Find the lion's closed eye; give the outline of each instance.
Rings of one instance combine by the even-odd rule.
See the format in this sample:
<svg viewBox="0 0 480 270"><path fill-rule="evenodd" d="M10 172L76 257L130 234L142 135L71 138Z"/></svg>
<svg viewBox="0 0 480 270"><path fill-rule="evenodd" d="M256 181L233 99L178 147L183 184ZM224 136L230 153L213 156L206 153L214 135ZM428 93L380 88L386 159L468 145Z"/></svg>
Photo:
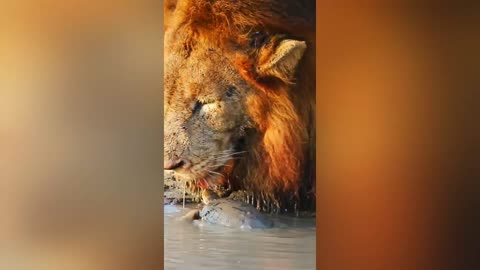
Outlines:
<svg viewBox="0 0 480 270"><path fill-rule="evenodd" d="M227 97L231 97L237 94L237 88L234 86L229 86L226 91L225 94Z"/></svg>
<svg viewBox="0 0 480 270"><path fill-rule="evenodd" d="M196 101L194 106L192 110L192 114L196 114L199 113L202 108L204 104L205 103L199 102L201 101Z"/></svg>
<svg viewBox="0 0 480 270"><path fill-rule="evenodd" d="M194 104L192 110L192 115L194 115L200 113L205 106L214 104L218 101L214 100L197 100Z"/></svg>

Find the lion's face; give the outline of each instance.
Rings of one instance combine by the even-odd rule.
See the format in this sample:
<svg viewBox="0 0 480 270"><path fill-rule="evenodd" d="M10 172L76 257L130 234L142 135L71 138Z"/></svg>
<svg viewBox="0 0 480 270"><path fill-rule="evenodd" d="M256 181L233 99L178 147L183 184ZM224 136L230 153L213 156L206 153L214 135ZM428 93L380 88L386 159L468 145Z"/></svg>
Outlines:
<svg viewBox="0 0 480 270"><path fill-rule="evenodd" d="M190 19L182 17L191 12L190 6L197 2L181 2L186 5L171 14L165 34L164 127L164 170L174 170L176 174L190 180L205 180L208 184L220 179L231 169L232 160L237 158L240 153L248 150L248 157L261 159L269 171L267 175L279 178L284 177L283 167L292 172L299 163L304 129L291 100L289 89L295 79L297 67L306 49L306 42L289 38L283 34L252 31L252 33L238 33L238 36L219 37L210 35L211 30L203 29L200 34L192 25L188 26ZM219 42L217 38L223 38L229 42ZM285 177L296 178L288 172ZM252 141L260 147L254 146Z"/></svg>
<svg viewBox="0 0 480 270"><path fill-rule="evenodd" d="M165 133L164 144L165 169L175 170L177 174L192 179L201 179L216 178L220 175L222 170L234 157L238 150L236 146L238 141L244 136L245 130L250 127L250 120L246 110L246 101L253 92L252 88L240 75L231 62L217 47L207 43L198 43L187 58L182 44L174 45L166 48L165 63L165 81L164 114L165 118L164 129ZM167 45L170 37L166 36Z"/></svg>

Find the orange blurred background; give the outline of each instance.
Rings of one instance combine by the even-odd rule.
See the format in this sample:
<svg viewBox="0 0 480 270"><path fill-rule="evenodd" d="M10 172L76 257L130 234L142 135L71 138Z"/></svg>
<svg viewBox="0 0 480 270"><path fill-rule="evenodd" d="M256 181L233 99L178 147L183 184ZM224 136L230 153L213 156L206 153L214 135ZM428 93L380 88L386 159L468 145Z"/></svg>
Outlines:
<svg viewBox="0 0 480 270"><path fill-rule="evenodd" d="M162 3L135 1L7 1L0 2L0 242L0 269L63 269L116 269L161 269L163 264L163 172L157 164L162 164L163 130L162 110L163 28Z"/></svg>
<svg viewBox="0 0 480 270"><path fill-rule="evenodd" d="M378 1L367 6L351 3L340 9L317 2L317 102L318 113L317 132L318 164L317 269L461 269L469 263L468 252L476 249L467 246L464 240L474 237L462 227L469 222L468 218L478 214L479 205L469 199L477 200L479 189L474 172L460 169L478 167L478 160L468 155L467 150L473 154L474 140L478 140L478 119L479 16L472 7L459 9L451 7L446 10L438 8L401 8ZM470 212L460 213L465 206L471 207Z"/></svg>

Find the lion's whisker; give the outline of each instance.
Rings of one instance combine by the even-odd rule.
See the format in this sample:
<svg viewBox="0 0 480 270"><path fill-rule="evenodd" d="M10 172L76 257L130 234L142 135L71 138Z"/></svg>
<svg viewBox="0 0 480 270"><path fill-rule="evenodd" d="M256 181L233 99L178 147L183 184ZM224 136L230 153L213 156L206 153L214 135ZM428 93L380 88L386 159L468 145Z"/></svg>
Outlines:
<svg viewBox="0 0 480 270"><path fill-rule="evenodd" d="M220 152L212 155L215 156L232 156L241 154L249 152L247 151L242 151L234 152L226 151L222 151Z"/></svg>
<svg viewBox="0 0 480 270"><path fill-rule="evenodd" d="M214 160L221 160L236 159L242 159L245 157L234 157L227 156L223 157L219 157Z"/></svg>
<svg viewBox="0 0 480 270"><path fill-rule="evenodd" d="M210 173L221 176L222 177L224 177L224 175L220 173L208 170L207 169L207 173Z"/></svg>

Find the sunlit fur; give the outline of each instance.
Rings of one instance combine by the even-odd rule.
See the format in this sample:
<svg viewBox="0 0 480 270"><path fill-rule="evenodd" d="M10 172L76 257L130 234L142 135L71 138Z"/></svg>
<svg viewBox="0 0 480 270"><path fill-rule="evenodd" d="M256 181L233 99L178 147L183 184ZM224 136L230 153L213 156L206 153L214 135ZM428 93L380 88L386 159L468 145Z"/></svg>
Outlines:
<svg viewBox="0 0 480 270"><path fill-rule="evenodd" d="M182 43L186 58L205 44L212 44L222 52L231 62L238 73L254 92L244 96L244 105L243 109L253 123L251 127L245 126L243 149L246 153L234 163L234 167L228 177L232 188L248 190L257 198L259 203L272 203L278 207L289 208L296 204L299 208L310 209L314 208L315 162L315 45L315 1L270 0L237 1L217 0L185 0L165 2L166 30L175 32L176 38L174 43ZM306 41L308 48L296 71L293 80L286 73L262 74L257 67L273 52L274 47L263 46L259 48L251 46L250 33L262 30L271 37L270 44L278 44L282 36ZM169 47L174 47L179 45L166 43L166 53ZM166 90L166 99L173 100L170 93Z"/></svg>

